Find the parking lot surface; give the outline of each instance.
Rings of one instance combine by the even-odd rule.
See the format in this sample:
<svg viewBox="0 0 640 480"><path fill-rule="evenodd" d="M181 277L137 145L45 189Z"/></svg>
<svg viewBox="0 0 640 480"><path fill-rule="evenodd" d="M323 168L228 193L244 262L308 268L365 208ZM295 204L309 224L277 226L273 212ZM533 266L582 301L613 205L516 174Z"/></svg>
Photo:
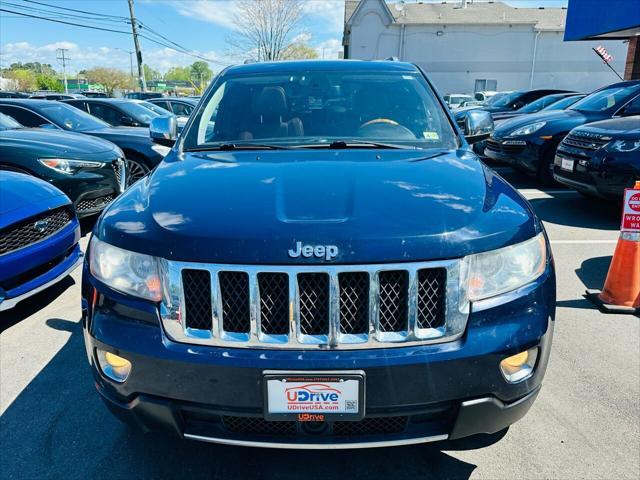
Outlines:
<svg viewBox="0 0 640 480"><path fill-rule="evenodd" d="M586 288L602 288L618 235L620 210L617 206L586 199L577 193L557 187L540 190L529 180L502 168L497 170L520 189L544 222L551 240L557 268L558 309L552 356L541 393L529 414L505 433L455 442L382 449L334 451L294 451L249 449L183 441L168 435L138 433L119 423L106 410L94 389L84 349L80 319L80 269L51 289L0 315L0 477L9 479L76 478L110 479L133 478L203 478L240 479L283 478L451 479L548 478L637 478L640 468L640 320L637 316L603 315L581 296Z"/></svg>

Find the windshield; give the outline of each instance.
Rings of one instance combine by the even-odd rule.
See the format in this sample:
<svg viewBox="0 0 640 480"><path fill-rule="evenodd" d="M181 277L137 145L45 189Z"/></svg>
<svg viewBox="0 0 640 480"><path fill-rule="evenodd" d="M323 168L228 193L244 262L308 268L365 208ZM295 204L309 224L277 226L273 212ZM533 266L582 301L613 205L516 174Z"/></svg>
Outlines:
<svg viewBox="0 0 640 480"><path fill-rule="evenodd" d="M597 91L587 96L573 105L570 109L585 112L602 112L610 109L619 107L626 102L631 95L640 92L640 84L623 87L612 87Z"/></svg>
<svg viewBox="0 0 640 480"><path fill-rule="evenodd" d="M252 142L304 147L313 145L320 146L337 142L386 142L413 148L457 148L457 136L436 97L421 75L412 73L378 72L295 71L290 73L232 76L221 81L208 96L205 107L198 116L186 136L185 148L199 148L227 143Z"/></svg>
<svg viewBox="0 0 640 480"><path fill-rule="evenodd" d="M150 110L156 114L160 116L171 116L174 114L173 113L166 109L150 102L146 101L139 101L141 102L136 102L137 104L142 106Z"/></svg>
<svg viewBox="0 0 640 480"><path fill-rule="evenodd" d="M576 95L578 96L573 96L567 97L550 104L541 110L563 110L572 105L585 96Z"/></svg>
<svg viewBox="0 0 640 480"><path fill-rule="evenodd" d="M149 124L151 120L162 115L156 113L140 103L136 102L124 101L118 104L121 109L128 115L132 118L139 123L144 124Z"/></svg>
<svg viewBox="0 0 640 480"><path fill-rule="evenodd" d="M56 125L67 130L78 131L87 131L109 127L109 124L75 107L63 103L51 102L53 104L40 108L40 113L46 117Z"/></svg>
<svg viewBox="0 0 640 480"><path fill-rule="evenodd" d="M520 113L534 113L539 111L558 100L560 98L562 98L562 95L550 95L538 99L528 104L517 110Z"/></svg>
<svg viewBox="0 0 640 480"><path fill-rule="evenodd" d="M495 107L504 107L508 106L519 99L522 96L523 92L518 91L512 92L499 97L496 99L497 95L493 97L489 100L488 105Z"/></svg>
<svg viewBox="0 0 640 480"><path fill-rule="evenodd" d="M0 130L6 130L13 129L22 128L22 125L20 124L11 117L4 114L0 113Z"/></svg>

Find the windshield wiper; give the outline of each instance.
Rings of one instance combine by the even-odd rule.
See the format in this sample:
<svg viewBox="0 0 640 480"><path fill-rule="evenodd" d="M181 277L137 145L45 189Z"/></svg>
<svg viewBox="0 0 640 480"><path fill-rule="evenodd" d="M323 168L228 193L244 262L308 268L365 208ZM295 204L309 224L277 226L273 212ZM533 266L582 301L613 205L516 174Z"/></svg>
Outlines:
<svg viewBox="0 0 640 480"><path fill-rule="evenodd" d="M409 149L414 150L419 148L415 146L395 144L391 143L384 143L366 140L349 139L347 140L337 140L330 142L326 142L314 144L303 144L298 146L298 148L317 148L340 149L345 149L354 147L384 149Z"/></svg>
<svg viewBox="0 0 640 480"><path fill-rule="evenodd" d="M205 145L184 150L190 152L213 151L226 151L249 150L288 150L292 148L282 145L251 143L221 143L223 144Z"/></svg>

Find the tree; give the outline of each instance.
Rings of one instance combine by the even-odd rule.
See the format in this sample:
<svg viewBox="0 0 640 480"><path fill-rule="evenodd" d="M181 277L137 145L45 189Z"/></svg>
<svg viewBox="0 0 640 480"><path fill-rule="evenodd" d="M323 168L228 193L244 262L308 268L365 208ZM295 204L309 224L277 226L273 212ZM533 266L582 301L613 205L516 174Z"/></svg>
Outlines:
<svg viewBox="0 0 640 480"><path fill-rule="evenodd" d="M295 42L288 47L283 54L282 58L287 60L304 59L314 59L318 58L318 54L316 50L310 47L302 42Z"/></svg>
<svg viewBox="0 0 640 480"><path fill-rule="evenodd" d="M185 82L190 80L191 72L189 67L172 67L165 73L164 78L165 81L185 81Z"/></svg>
<svg viewBox="0 0 640 480"><path fill-rule="evenodd" d="M233 53L242 56L248 56L252 59L259 61L281 60L292 43L291 39L303 20L303 0L237 0L237 11L233 18L235 33L227 41Z"/></svg>
<svg viewBox="0 0 640 480"><path fill-rule="evenodd" d="M200 86L200 89L210 81L213 76L213 71L209 67L208 62L200 61L196 61L189 67L190 73L191 81Z"/></svg>
<svg viewBox="0 0 640 480"><path fill-rule="evenodd" d="M37 85L36 76L34 72L30 70L20 69L12 69L6 72L7 77L16 81L18 85L18 90L23 91L32 91L36 89Z"/></svg>
<svg viewBox="0 0 640 480"><path fill-rule="evenodd" d="M106 92L110 97L115 89L129 89L134 87L134 83L129 73L117 69L97 67L92 69L86 70L85 75L90 83L99 83L104 86Z"/></svg>
<svg viewBox="0 0 640 480"><path fill-rule="evenodd" d="M37 89L42 90L49 90L53 91L62 92L63 90L63 86L61 82L54 75L46 74L40 74L36 76Z"/></svg>
<svg viewBox="0 0 640 480"><path fill-rule="evenodd" d="M162 74L157 70L153 68L146 64L143 65L144 70L145 78L148 81L154 81L162 79Z"/></svg>
<svg viewBox="0 0 640 480"><path fill-rule="evenodd" d="M56 73L52 66L49 64L42 64L39 62L30 62L24 63L18 62L10 65L9 70L28 70L33 72L37 74L49 75L54 76Z"/></svg>

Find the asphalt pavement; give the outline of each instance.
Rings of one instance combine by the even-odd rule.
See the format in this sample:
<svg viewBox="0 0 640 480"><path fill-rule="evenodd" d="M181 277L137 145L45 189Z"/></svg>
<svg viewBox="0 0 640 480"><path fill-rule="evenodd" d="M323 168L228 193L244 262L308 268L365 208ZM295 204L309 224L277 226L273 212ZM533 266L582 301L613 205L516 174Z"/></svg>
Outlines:
<svg viewBox="0 0 640 480"><path fill-rule="evenodd" d="M95 391L87 363L80 322L80 269L57 285L0 317L0 479L123 479L127 478L314 479L479 479L598 478L611 479L640 478L640 317L600 314L582 295L586 288L602 288L618 235L620 207L586 199L577 193L554 186L542 191L530 180L503 169L497 169L527 197L547 227L557 267L558 312L550 364L539 397L527 416L504 433L454 442L381 449L338 451L291 451L251 449L183 441L167 435L139 433L121 424L108 413Z"/></svg>

